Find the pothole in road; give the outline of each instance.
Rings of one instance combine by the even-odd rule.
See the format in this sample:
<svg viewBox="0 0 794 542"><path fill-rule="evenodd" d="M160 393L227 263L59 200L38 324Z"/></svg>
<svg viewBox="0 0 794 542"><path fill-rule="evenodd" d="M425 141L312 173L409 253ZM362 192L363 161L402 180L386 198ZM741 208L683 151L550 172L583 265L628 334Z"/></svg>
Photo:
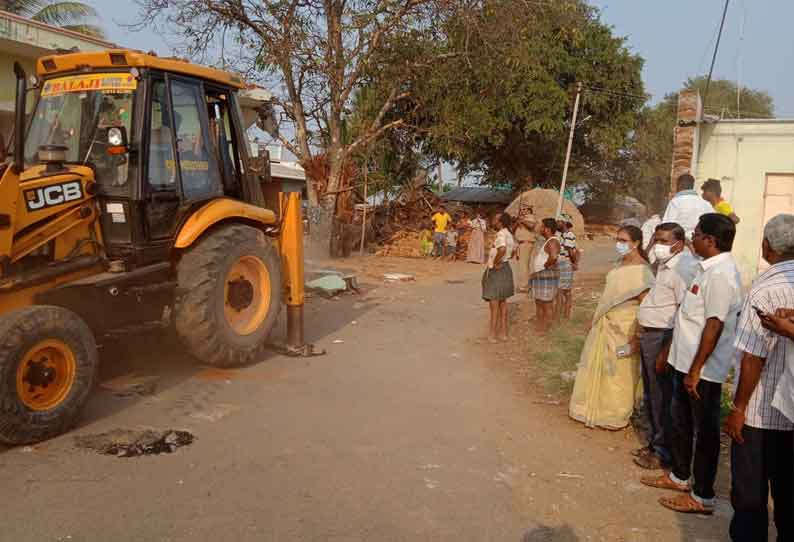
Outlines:
<svg viewBox="0 0 794 542"><path fill-rule="evenodd" d="M191 445L196 437L188 431L174 430L157 431L153 430L133 430L117 429L108 432L91 435L81 435L75 437L75 443L78 448L91 450L104 455L110 455L118 457L135 457L145 455L169 454L181 447Z"/></svg>

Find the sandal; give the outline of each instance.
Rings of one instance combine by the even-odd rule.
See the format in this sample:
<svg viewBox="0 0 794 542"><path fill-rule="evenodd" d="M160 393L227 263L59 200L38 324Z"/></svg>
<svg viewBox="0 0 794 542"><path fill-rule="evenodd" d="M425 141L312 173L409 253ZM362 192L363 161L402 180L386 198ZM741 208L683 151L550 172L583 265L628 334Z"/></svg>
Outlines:
<svg viewBox="0 0 794 542"><path fill-rule="evenodd" d="M670 480L669 473L665 472L660 476L654 476L642 477L640 481L642 484L653 488L677 491L681 492L688 493L689 489L688 485L681 485Z"/></svg>
<svg viewBox="0 0 794 542"><path fill-rule="evenodd" d="M654 454L648 454L640 456L634 458L633 461L636 465L644 469L649 470L663 470L663 465L660 459Z"/></svg>
<svg viewBox="0 0 794 542"><path fill-rule="evenodd" d="M687 494L673 497L664 497L659 499L659 503L666 508L680 513L691 514L712 515L714 511L713 507L708 507L697 501L691 495Z"/></svg>
<svg viewBox="0 0 794 542"><path fill-rule="evenodd" d="M645 447L638 448L631 451L631 455L634 457L639 457L646 456L651 454L651 450L649 446L643 446Z"/></svg>

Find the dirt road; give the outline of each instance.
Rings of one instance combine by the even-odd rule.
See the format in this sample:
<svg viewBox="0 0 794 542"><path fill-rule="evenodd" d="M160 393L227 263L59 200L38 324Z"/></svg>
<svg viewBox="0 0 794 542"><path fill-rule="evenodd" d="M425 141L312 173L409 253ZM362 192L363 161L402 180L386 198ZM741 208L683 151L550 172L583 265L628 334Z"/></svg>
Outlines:
<svg viewBox="0 0 794 542"><path fill-rule="evenodd" d="M0 541L183 541L212 540L261 541L520 540L532 541L618 540L635 541L724 540L728 506L712 519L680 518L656 506L657 493L640 485L627 453L637 442L625 434L586 430L567 419L565 405L552 405L523 385L498 362L510 352L468 338L481 336L487 313L479 297L479 268L451 263L440 276L433 264L404 262L406 267L419 265L419 281L386 285L372 280L378 272L370 268L364 295L310 302L306 329L311 340L328 349L328 356L300 361L276 356L243 370L225 371L194 367L169 338L159 335L134 338L103 353L103 379L131 371L161 376L154 395L122 398L101 389L96 392L80 426L71 433L33 448L0 449ZM75 436L142 427L188 429L197 437L194 443L171 454L133 458L103 456L75 447Z"/></svg>

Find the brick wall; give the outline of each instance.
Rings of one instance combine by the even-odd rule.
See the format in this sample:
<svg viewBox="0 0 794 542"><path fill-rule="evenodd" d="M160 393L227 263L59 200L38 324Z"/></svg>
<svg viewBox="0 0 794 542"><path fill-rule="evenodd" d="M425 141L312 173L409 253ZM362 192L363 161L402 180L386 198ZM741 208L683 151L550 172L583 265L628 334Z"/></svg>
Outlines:
<svg viewBox="0 0 794 542"><path fill-rule="evenodd" d="M701 100L697 90L684 90L679 93L677 119L677 124L674 129L674 135L673 154L671 174L671 195L676 191L676 180L682 174L692 172L693 157L695 153L696 135L698 128L697 124L701 113Z"/></svg>

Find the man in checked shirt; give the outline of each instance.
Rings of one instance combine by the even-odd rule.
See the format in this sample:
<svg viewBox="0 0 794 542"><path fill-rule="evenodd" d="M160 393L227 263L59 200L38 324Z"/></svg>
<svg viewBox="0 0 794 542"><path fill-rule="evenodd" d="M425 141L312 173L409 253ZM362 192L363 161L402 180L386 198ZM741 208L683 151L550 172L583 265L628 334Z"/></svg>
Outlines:
<svg viewBox="0 0 794 542"><path fill-rule="evenodd" d="M794 308L794 215L782 214L770 219L765 228L761 254L771 267L756 278L744 304L737 327L735 345L741 357L738 382L733 405L726 424L726 431L732 437L731 460L732 485L731 496L734 514L730 527L730 538L735 542L763 542L767 541L768 523L767 501L770 488L774 504L774 518L779 541L794 540L794 422L772 405L776 390L784 385L786 366L794 364L794 341L770 330L781 309Z"/></svg>

